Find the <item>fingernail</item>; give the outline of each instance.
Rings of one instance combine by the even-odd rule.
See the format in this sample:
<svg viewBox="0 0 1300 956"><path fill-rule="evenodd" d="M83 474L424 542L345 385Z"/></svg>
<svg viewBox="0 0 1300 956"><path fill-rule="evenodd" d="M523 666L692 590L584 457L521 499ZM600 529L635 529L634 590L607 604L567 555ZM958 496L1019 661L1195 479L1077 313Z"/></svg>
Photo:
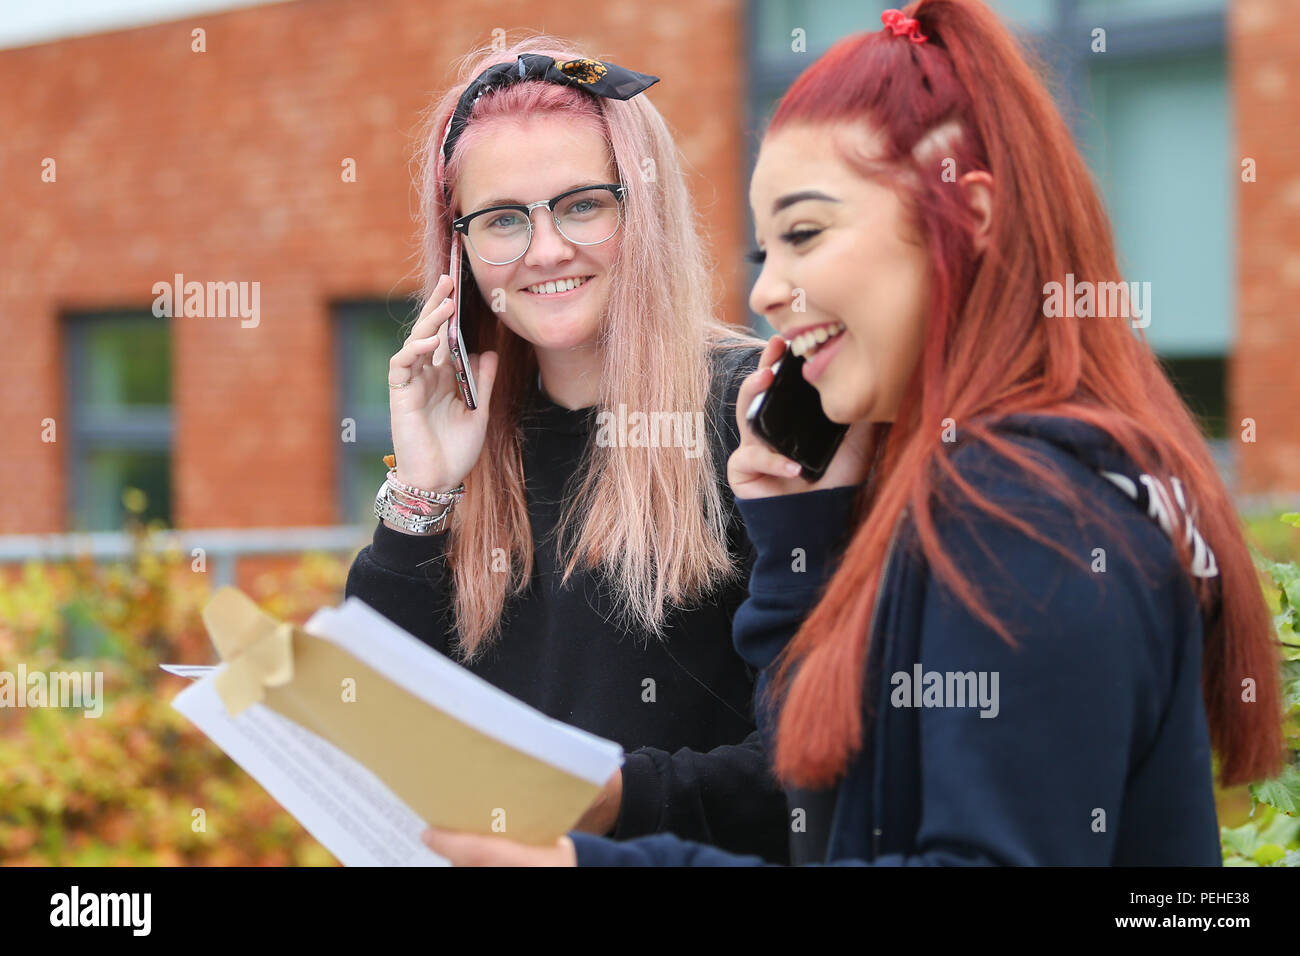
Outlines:
<svg viewBox="0 0 1300 956"><path fill-rule="evenodd" d="M798 463L792 462L788 462L785 467L786 473L792 476L799 474L802 469Z"/></svg>

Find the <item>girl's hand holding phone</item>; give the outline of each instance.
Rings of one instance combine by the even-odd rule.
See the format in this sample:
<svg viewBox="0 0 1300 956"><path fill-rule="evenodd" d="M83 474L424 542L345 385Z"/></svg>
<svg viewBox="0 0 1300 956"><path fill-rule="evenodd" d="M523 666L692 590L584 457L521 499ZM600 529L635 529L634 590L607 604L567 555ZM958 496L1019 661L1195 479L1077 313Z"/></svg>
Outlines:
<svg viewBox="0 0 1300 956"><path fill-rule="evenodd" d="M801 465L770 448L753 433L746 415L755 395L769 387L773 379L772 365L785 353L786 342L776 334L769 341L760 358L758 368L743 381L735 404L741 442L728 460L728 481L736 498L771 497L858 484L866 479L870 467L869 440L871 429L870 422L859 422L852 425L822 478L813 484L800 478Z"/></svg>
<svg viewBox="0 0 1300 956"><path fill-rule="evenodd" d="M450 276L443 275L400 350L390 360L388 379L390 386L410 382L409 386L390 390L390 423L398 479L413 486L430 491L447 491L459 485L473 468L483 448L498 357L494 351L468 357L478 388L478 407L470 411L462 400L446 343L446 326L455 309L454 284Z"/></svg>

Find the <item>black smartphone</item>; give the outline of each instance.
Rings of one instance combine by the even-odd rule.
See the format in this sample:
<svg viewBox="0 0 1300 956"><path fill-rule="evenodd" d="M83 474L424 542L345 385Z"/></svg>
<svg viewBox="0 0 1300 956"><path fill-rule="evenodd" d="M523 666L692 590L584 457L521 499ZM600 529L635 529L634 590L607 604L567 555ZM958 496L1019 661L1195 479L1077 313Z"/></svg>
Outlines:
<svg viewBox="0 0 1300 956"><path fill-rule="evenodd" d="M812 484L823 476L848 430L848 426L832 422L823 411L817 389L802 376L803 358L790 355L788 343L787 350L773 366L774 378L770 386L755 397L746 413L747 420L755 434L771 448L802 466L801 477Z"/></svg>
<svg viewBox="0 0 1300 956"><path fill-rule="evenodd" d="M463 294L469 269L463 267L463 254L458 232L452 232L449 274L455 278L455 311L448 325L447 342L461 397L469 409L477 408L477 390L468 356L476 351L477 343L472 324L461 322Z"/></svg>

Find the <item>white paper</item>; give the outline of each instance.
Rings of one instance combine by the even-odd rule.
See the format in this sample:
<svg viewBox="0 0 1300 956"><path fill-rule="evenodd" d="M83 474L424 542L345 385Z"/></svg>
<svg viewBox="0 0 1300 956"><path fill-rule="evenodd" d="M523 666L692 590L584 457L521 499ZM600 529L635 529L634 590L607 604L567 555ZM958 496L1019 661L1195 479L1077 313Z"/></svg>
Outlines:
<svg viewBox="0 0 1300 956"><path fill-rule="evenodd" d="M370 770L321 737L259 703L231 719L215 689L215 675L221 666L161 665L165 671L196 681L177 696L172 704L258 782L322 844L346 866L420 866L448 864L418 839L427 824ZM320 608L302 629L337 644L395 684L485 734L581 778L602 786L624 760L621 746L543 715L431 649L353 596L339 608Z"/></svg>
<svg viewBox="0 0 1300 956"><path fill-rule="evenodd" d="M197 681L174 698L173 706L196 725L306 828L312 835L346 866L435 866L448 864L419 840L426 824L371 771L320 737L262 705L254 705L232 720L216 691L212 675Z"/></svg>
<svg viewBox="0 0 1300 956"><path fill-rule="evenodd" d="M169 673L192 680L196 680L217 670L217 666L211 665L161 664L160 668Z"/></svg>

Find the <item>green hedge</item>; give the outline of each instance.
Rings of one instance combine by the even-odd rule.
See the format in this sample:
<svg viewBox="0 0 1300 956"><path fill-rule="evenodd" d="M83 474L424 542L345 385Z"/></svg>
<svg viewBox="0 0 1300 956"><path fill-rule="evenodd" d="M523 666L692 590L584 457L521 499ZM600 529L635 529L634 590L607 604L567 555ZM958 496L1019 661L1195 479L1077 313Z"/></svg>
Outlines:
<svg viewBox="0 0 1300 956"><path fill-rule="evenodd" d="M98 565L88 560L57 564L29 563L0 588L0 670L73 671L103 672L105 704L99 719L85 718L80 710L47 708L0 709L0 865L332 865L334 859L236 765L169 706L186 682L158 670L160 662L215 663L200 613L213 588L208 574L193 568L187 555L158 553L149 529L136 527L133 558L118 565ZM1292 527L1276 535L1277 518L1247 524L1252 537L1269 556L1258 556L1262 583L1276 617L1292 761L1279 778L1218 796L1224 858L1227 865L1300 865L1300 616L1300 568L1285 547L1300 538ZM319 607L340 602L350 559L307 553L286 572L266 572L245 588L269 613L301 624Z"/></svg>

